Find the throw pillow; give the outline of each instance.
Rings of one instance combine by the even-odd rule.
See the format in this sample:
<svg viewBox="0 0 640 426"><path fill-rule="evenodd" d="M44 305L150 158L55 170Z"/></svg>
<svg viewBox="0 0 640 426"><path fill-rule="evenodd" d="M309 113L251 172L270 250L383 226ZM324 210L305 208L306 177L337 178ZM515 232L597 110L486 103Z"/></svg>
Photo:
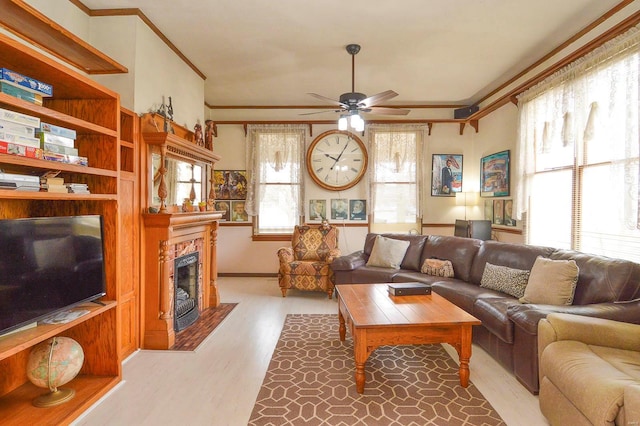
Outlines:
<svg viewBox="0 0 640 426"><path fill-rule="evenodd" d="M443 277L454 277L454 272L452 263L448 260L444 260L431 258L432 259L425 259L421 268L421 273L429 275Z"/></svg>
<svg viewBox="0 0 640 426"><path fill-rule="evenodd" d="M530 271L512 268L486 263L481 280L480 287L495 290L519 298L523 296L529 279Z"/></svg>
<svg viewBox="0 0 640 426"><path fill-rule="evenodd" d="M532 268L530 275L528 284L523 295L520 299L520 303L532 303L556 305L572 305L574 294L578 278L579 268L574 260L554 260L538 256Z"/></svg>
<svg viewBox="0 0 640 426"><path fill-rule="evenodd" d="M376 238L371 254L367 262L367 266L373 266L399 269L410 243L409 241L406 241L389 238L378 235Z"/></svg>

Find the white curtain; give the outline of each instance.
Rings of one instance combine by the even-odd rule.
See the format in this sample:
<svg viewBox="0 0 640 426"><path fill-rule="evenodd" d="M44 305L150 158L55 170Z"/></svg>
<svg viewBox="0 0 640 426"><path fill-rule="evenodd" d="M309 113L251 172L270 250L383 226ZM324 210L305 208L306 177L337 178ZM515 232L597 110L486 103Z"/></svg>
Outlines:
<svg viewBox="0 0 640 426"><path fill-rule="evenodd" d="M274 125L248 125L246 141L246 160L249 184L245 208L248 214L255 216L264 215L259 220L266 227L284 232L298 222L298 218L304 215L302 199L304 199L303 184L304 154L304 143L308 126L301 125L272 124Z"/></svg>
<svg viewBox="0 0 640 426"><path fill-rule="evenodd" d="M517 219L528 218L527 242L577 249L622 257L621 253L630 250L637 241L633 231L638 229L638 185L640 136L638 130L640 46L640 30L636 27L591 52L518 96L519 116L516 179L515 214Z"/></svg>
<svg viewBox="0 0 640 426"><path fill-rule="evenodd" d="M370 159L368 168L370 187L368 197L370 201L370 211L373 217L372 229L378 226L379 230L401 231L416 230L419 234L421 217L420 206L422 182L422 163L421 156L426 126L422 125L395 125L373 124L367 127L369 134Z"/></svg>

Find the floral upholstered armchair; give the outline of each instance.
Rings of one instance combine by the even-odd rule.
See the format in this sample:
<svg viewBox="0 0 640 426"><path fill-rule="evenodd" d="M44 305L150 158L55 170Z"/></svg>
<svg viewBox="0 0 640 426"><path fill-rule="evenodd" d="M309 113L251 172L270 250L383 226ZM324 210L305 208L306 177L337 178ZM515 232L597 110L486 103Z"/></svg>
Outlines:
<svg viewBox="0 0 640 426"><path fill-rule="evenodd" d="M284 298L288 289L293 288L310 291L324 291L332 298L335 282L334 275L330 265L334 258L341 255L338 245L338 228L325 222L319 225L300 225L295 227L292 238L292 247L283 247L278 250L279 265L278 280Z"/></svg>

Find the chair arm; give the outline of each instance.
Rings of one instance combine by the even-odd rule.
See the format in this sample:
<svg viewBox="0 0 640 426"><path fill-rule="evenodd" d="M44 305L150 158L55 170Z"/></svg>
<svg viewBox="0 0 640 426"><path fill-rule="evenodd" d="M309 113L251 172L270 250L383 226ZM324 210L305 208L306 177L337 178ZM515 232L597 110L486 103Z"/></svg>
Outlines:
<svg viewBox="0 0 640 426"><path fill-rule="evenodd" d="M335 258L331 264L331 268L335 271L351 271L360 267L364 266L366 263L365 255L363 251L358 251L353 253Z"/></svg>
<svg viewBox="0 0 640 426"><path fill-rule="evenodd" d="M546 336L539 339L544 340L545 346L553 341L570 340L582 342L588 345L600 346L640 352L640 325L599 318L559 313L550 313L545 320L541 320L539 327ZM539 347L541 353L544 347Z"/></svg>
<svg viewBox="0 0 640 426"><path fill-rule="evenodd" d="M295 260L294 257L294 253L292 248L290 247L280 247L282 248L278 249L277 254L280 264L293 262Z"/></svg>
<svg viewBox="0 0 640 426"><path fill-rule="evenodd" d="M341 256L341 250L336 248L337 249L331 249L325 261L325 262L330 264L333 262L335 258L337 258Z"/></svg>
<svg viewBox="0 0 640 426"><path fill-rule="evenodd" d="M625 387L624 391L624 395L625 419L627 425L640 425L640 384L632 384Z"/></svg>

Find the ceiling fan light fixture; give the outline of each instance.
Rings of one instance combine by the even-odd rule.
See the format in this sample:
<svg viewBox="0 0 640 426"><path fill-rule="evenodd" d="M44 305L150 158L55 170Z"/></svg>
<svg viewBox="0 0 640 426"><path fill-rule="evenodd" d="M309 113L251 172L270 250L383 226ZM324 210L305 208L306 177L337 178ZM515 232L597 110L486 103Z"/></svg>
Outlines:
<svg viewBox="0 0 640 426"><path fill-rule="evenodd" d="M350 118L350 123L351 127L355 130L361 133L364 129L364 123L365 125L363 118L356 112L352 112L352 114Z"/></svg>
<svg viewBox="0 0 640 426"><path fill-rule="evenodd" d="M348 123L347 116L343 115L339 118L338 123L338 129L341 131L346 131L348 126Z"/></svg>

